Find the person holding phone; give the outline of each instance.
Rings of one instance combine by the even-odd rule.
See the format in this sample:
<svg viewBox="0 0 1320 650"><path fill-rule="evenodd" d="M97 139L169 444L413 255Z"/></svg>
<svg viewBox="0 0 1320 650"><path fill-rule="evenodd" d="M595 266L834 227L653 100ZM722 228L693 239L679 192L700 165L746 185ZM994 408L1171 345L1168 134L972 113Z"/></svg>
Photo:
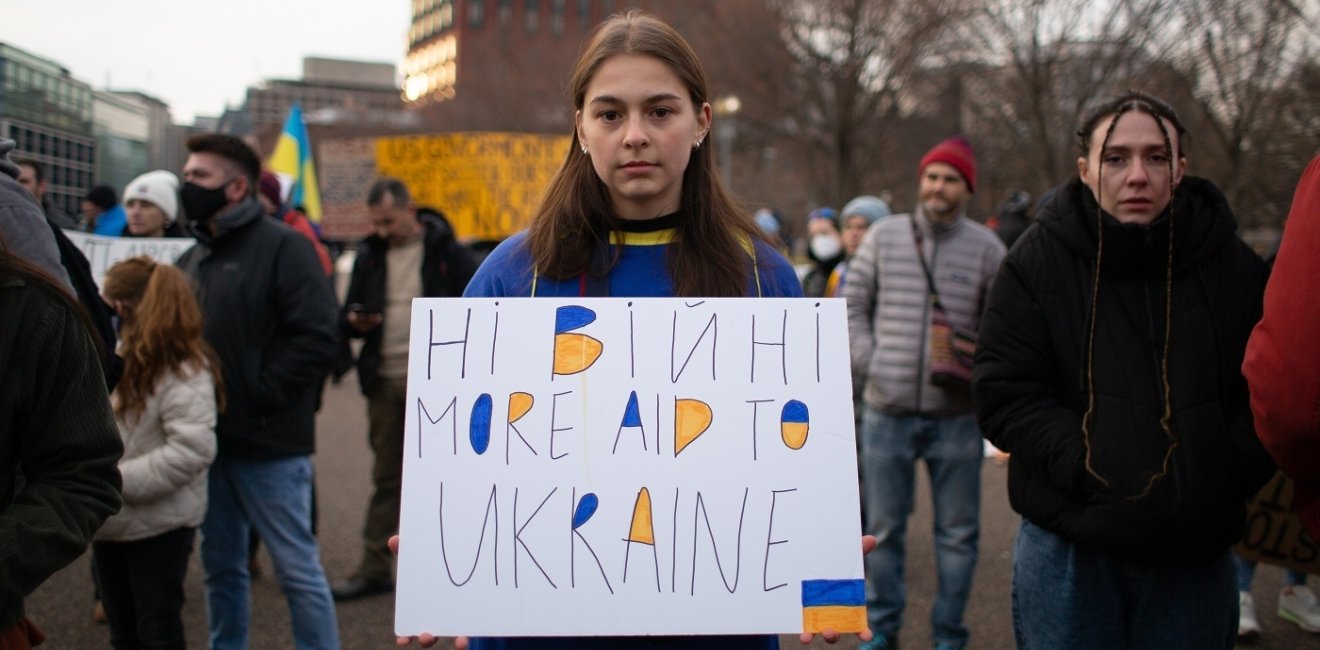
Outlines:
<svg viewBox="0 0 1320 650"><path fill-rule="evenodd" d="M398 527L403 456L404 421L411 308L414 297L459 297L478 266L471 252L456 240L453 229L442 213L416 206L406 185L396 178L380 178L369 189L367 200L373 233L362 242L354 266L340 324L343 334L365 340L356 365L362 391L368 401L369 438L374 457L372 473L373 490L363 530L363 555L356 573L331 585L336 600L350 600L393 590L392 557L386 543Z"/></svg>

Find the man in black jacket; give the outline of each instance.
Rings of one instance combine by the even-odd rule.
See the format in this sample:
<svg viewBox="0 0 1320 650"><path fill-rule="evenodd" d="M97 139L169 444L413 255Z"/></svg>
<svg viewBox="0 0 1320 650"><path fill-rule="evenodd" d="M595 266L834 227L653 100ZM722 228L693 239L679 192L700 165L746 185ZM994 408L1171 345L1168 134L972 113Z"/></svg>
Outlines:
<svg viewBox="0 0 1320 650"><path fill-rule="evenodd" d="M362 392L368 398L369 438L374 456L372 475L374 487L363 531L363 558L356 574L332 586L335 599L348 600L393 590L392 555L386 544L396 530L399 517L411 304L414 297L460 297L478 264L469 250L457 242L448 221L438 212L417 209L405 184L394 178L382 178L369 189L367 200L373 232L359 247L339 326L349 336L365 339L356 365Z"/></svg>
<svg viewBox="0 0 1320 650"><path fill-rule="evenodd" d="M1015 545L1013 600L1019 648L1232 648L1237 637L1237 597L1230 547L1242 535L1245 502L1274 471L1255 434L1241 365L1247 339L1260 313L1265 274L1263 262L1235 235L1236 224L1223 195L1208 181L1184 175L1183 127L1172 109L1156 98L1133 92L1101 105L1082 124L1078 178L1055 191L1003 263L982 321L974 375L974 395L981 428L992 443L1010 453L1009 501L1024 518Z"/></svg>
<svg viewBox="0 0 1320 650"><path fill-rule="evenodd" d="M205 320L204 333L220 359L225 381L226 409L219 415L216 430L219 452L209 474L208 513L202 525L201 558L206 575L211 648L246 648L250 613L249 530L253 528L264 539L290 606L294 641L298 648L339 648L334 606L311 527L311 455L314 450L314 418L320 390L336 351L336 302L309 242L296 232L267 218L255 195L261 166L256 154L242 141L226 135L202 134L189 139L180 198L197 243L176 262L194 281Z"/></svg>
<svg viewBox="0 0 1320 650"><path fill-rule="evenodd" d="M78 301L87 312L107 352L103 369L108 390L113 391L123 370L123 361L115 353L117 337L110 310L103 300L91 272L90 264L80 249L64 233L63 228L77 229L81 225L66 214L49 204L45 196L47 186L43 164L31 159L16 157L11 160L19 169L18 181L33 197L41 207L56 244L60 263L67 274Z"/></svg>

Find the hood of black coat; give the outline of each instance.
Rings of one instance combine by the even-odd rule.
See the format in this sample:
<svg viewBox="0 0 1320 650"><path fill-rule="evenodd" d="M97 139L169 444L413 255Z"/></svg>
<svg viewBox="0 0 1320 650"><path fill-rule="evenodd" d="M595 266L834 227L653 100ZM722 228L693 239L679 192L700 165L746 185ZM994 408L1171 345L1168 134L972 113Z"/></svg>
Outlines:
<svg viewBox="0 0 1320 650"><path fill-rule="evenodd" d="M1201 178L1186 176L1176 191L1170 208L1149 225L1123 224L1107 213L1101 213L1090 189L1077 178L1047 193L1038 210L1036 220L1045 231L1059 240L1076 256L1093 261L1099 249L1098 223L1103 229L1104 273L1121 273L1145 267L1146 258L1151 255L1167 256L1170 231L1173 236L1175 273L1193 266L1236 238L1237 224L1225 196L1212 182Z"/></svg>

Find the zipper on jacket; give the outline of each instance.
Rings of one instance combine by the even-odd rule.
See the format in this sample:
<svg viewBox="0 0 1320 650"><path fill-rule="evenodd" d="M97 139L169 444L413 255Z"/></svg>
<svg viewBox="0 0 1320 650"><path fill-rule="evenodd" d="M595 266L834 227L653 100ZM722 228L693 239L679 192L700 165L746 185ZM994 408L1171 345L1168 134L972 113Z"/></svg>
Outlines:
<svg viewBox="0 0 1320 650"><path fill-rule="evenodd" d="M1160 420L1163 421L1165 401L1172 396L1166 396L1161 361L1161 354L1164 343L1158 335L1158 325L1155 318L1160 311L1155 308L1151 286L1152 275L1144 272L1142 284L1145 297L1144 304L1147 320L1148 333L1151 343L1151 358L1157 397L1157 407ZM1163 481L1172 481L1174 504L1183 504L1181 473L1178 469L1176 460L1173 460ZM1152 260L1161 258L1154 257L1151 231L1147 229L1145 233L1144 262L1148 270L1154 269L1165 274L1169 273L1169 268L1159 269L1158 265L1152 264ZM1171 301L1170 289L1165 291L1164 300ZM1166 435L1161 425L1157 432L1162 438ZM1166 446L1173 441L1165 440ZM1168 264L1172 261L1166 259L1164 264ZM1168 287L1164 282L1160 285ZM1173 426L1171 421L1168 426Z"/></svg>
<svg viewBox="0 0 1320 650"><path fill-rule="evenodd" d="M921 339L919 347L919 362L917 366L916 394L915 407L916 413L924 413L923 405L924 387L928 380L928 371L927 373L931 301L933 297L930 291L930 287L927 287L923 308L921 324ZM938 249L938 239L932 237L932 254L929 266L931 273L931 282L934 282ZM924 252L923 248L917 248L917 255L924 258Z"/></svg>
<svg viewBox="0 0 1320 650"><path fill-rule="evenodd" d="M1151 343L1151 356L1159 407L1162 415L1165 397L1161 365L1160 354L1162 343L1158 337L1157 326L1149 273L1142 273L1142 283L1144 298L1143 304L1147 322L1148 336ZM1146 228L1144 235L1144 249L1143 260L1147 270L1151 270L1152 250L1153 241L1150 229Z"/></svg>

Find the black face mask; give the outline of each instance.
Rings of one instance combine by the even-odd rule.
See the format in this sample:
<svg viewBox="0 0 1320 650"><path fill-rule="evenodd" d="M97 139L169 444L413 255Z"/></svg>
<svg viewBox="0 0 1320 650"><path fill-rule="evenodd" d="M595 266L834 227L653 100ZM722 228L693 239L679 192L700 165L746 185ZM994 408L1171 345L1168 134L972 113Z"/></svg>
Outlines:
<svg viewBox="0 0 1320 650"><path fill-rule="evenodd" d="M194 222L204 222L209 220L228 204L228 200L225 194L226 183L214 189L208 189L190 182L185 182L180 189L180 202L187 217Z"/></svg>

